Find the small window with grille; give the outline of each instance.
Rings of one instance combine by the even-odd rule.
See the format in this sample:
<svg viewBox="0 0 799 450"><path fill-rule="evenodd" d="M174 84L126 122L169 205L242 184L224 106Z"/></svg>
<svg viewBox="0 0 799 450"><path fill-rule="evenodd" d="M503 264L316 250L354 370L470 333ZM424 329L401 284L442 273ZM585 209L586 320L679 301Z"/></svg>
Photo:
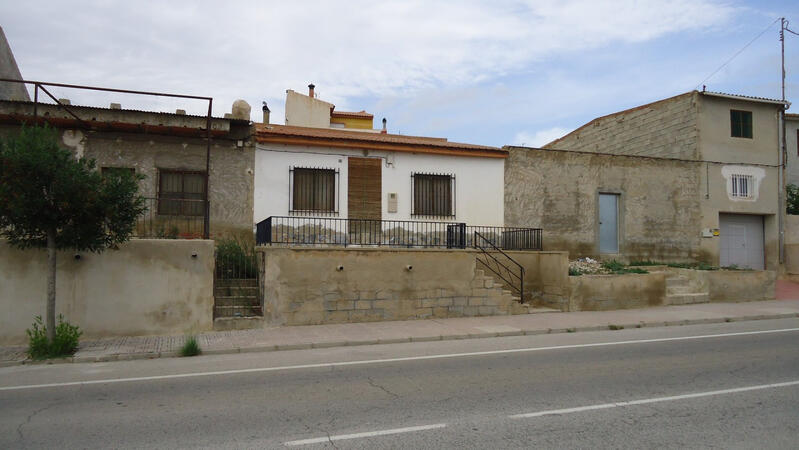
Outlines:
<svg viewBox="0 0 799 450"><path fill-rule="evenodd" d="M338 170L322 168L309 168L291 167L290 172L290 210L291 214L315 214L319 213L334 214L338 212L337 192L338 178Z"/></svg>
<svg viewBox="0 0 799 450"><path fill-rule="evenodd" d="M412 173L412 216L443 217L455 217L455 175Z"/></svg>
<svg viewBox="0 0 799 450"><path fill-rule="evenodd" d="M733 174L731 177L731 182L730 193L732 197L741 198L751 198L753 193L753 187L754 177L751 175Z"/></svg>

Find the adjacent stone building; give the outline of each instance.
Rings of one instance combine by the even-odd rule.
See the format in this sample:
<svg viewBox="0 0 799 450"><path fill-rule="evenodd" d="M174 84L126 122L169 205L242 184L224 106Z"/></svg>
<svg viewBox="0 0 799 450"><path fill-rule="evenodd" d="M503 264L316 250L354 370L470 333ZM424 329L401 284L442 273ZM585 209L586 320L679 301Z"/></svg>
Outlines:
<svg viewBox="0 0 799 450"><path fill-rule="evenodd" d="M204 233L205 197L207 191L210 214L210 238L234 235L252 239L254 146L251 139L252 127L249 118L249 108L234 108L236 115L226 114L225 118L212 118L211 123L210 170L206 179L207 117L190 115L181 110L168 113L122 109L121 105L112 103L109 108L70 105L66 106L38 103L34 116L34 103L29 101L0 100L0 135L15 133L22 124L45 123L55 128L64 147L72 150L76 155L95 159L99 170L104 173L123 170L142 175L140 191L147 199L148 211L140 218L135 234L139 237L200 238Z"/></svg>
<svg viewBox="0 0 799 450"><path fill-rule="evenodd" d="M544 249L568 250L571 257L590 256L606 259L674 261L702 261L715 265L775 269L778 265L780 222L779 191L779 113L784 104L777 100L707 92L692 91L684 94L598 118L540 149L517 147L504 147L511 153L505 167L505 225L512 226L522 224L544 228Z"/></svg>

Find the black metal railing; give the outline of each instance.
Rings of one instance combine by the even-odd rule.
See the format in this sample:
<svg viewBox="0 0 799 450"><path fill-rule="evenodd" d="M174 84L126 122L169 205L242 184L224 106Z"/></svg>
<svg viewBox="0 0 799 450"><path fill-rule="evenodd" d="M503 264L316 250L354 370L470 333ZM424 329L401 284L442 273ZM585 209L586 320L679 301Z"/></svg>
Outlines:
<svg viewBox="0 0 799 450"><path fill-rule="evenodd" d="M274 244L348 246L352 245L369 246L463 248L474 247L474 232L478 232L493 245L508 250L541 250L541 229L478 226L469 226L464 223L447 222L355 219L311 217L271 216L256 225L256 241L258 245Z"/></svg>
<svg viewBox="0 0 799 450"><path fill-rule="evenodd" d="M475 249L481 250L477 257L477 261L500 278L505 286L510 287L512 291L517 293L521 301L525 302L524 291L524 285L525 271L524 267L479 232L474 230L473 237L473 243Z"/></svg>
<svg viewBox="0 0 799 450"><path fill-rule="evenodd" d="M167 198L145 198L146 211L138 218L134 232L134 237L143 238L186 239L193 239L202 238L204 234L204 220L208 206L206 200L194 200Z"/></svg>

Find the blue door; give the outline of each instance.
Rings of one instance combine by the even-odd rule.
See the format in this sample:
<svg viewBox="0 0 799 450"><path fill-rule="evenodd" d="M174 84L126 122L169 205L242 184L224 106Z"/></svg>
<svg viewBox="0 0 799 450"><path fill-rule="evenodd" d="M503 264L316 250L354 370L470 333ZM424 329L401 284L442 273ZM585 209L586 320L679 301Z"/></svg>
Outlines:
<svg viewBox="0 0 799 450"><path fill-rule="evenodd" d="M619 252L618 243L618 200L619 196L616 194L599 194L599 249L600 253L606 253L615 254Z"/></svg>

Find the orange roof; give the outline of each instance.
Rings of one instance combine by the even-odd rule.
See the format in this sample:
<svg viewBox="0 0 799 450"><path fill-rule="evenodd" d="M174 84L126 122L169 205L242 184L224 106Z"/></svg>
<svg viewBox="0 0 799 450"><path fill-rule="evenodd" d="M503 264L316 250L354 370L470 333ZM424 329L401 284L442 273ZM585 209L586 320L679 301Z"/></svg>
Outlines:
<svg viewBox="0 0 799 450"><path fill-rule="evenodd" d="M358 112L338 111L333 110L331 113L331 117L336 118L354 118L369 119L373 119L374 116L372 114L368 113L364 110Z"/></svg>
<svg viewBox="0 0 799 450"><path fill-rule="evenodd" d="M274 143L331 147L339 147L372 150L399 151L418 153L445 154L467 156L506 158L509 152L501 148L453 142L450 142L444 138L434 138L378 133L351 131L335 129L303 127L271 124L255 124L256 128L255 138L258 143Z"/></svg>

